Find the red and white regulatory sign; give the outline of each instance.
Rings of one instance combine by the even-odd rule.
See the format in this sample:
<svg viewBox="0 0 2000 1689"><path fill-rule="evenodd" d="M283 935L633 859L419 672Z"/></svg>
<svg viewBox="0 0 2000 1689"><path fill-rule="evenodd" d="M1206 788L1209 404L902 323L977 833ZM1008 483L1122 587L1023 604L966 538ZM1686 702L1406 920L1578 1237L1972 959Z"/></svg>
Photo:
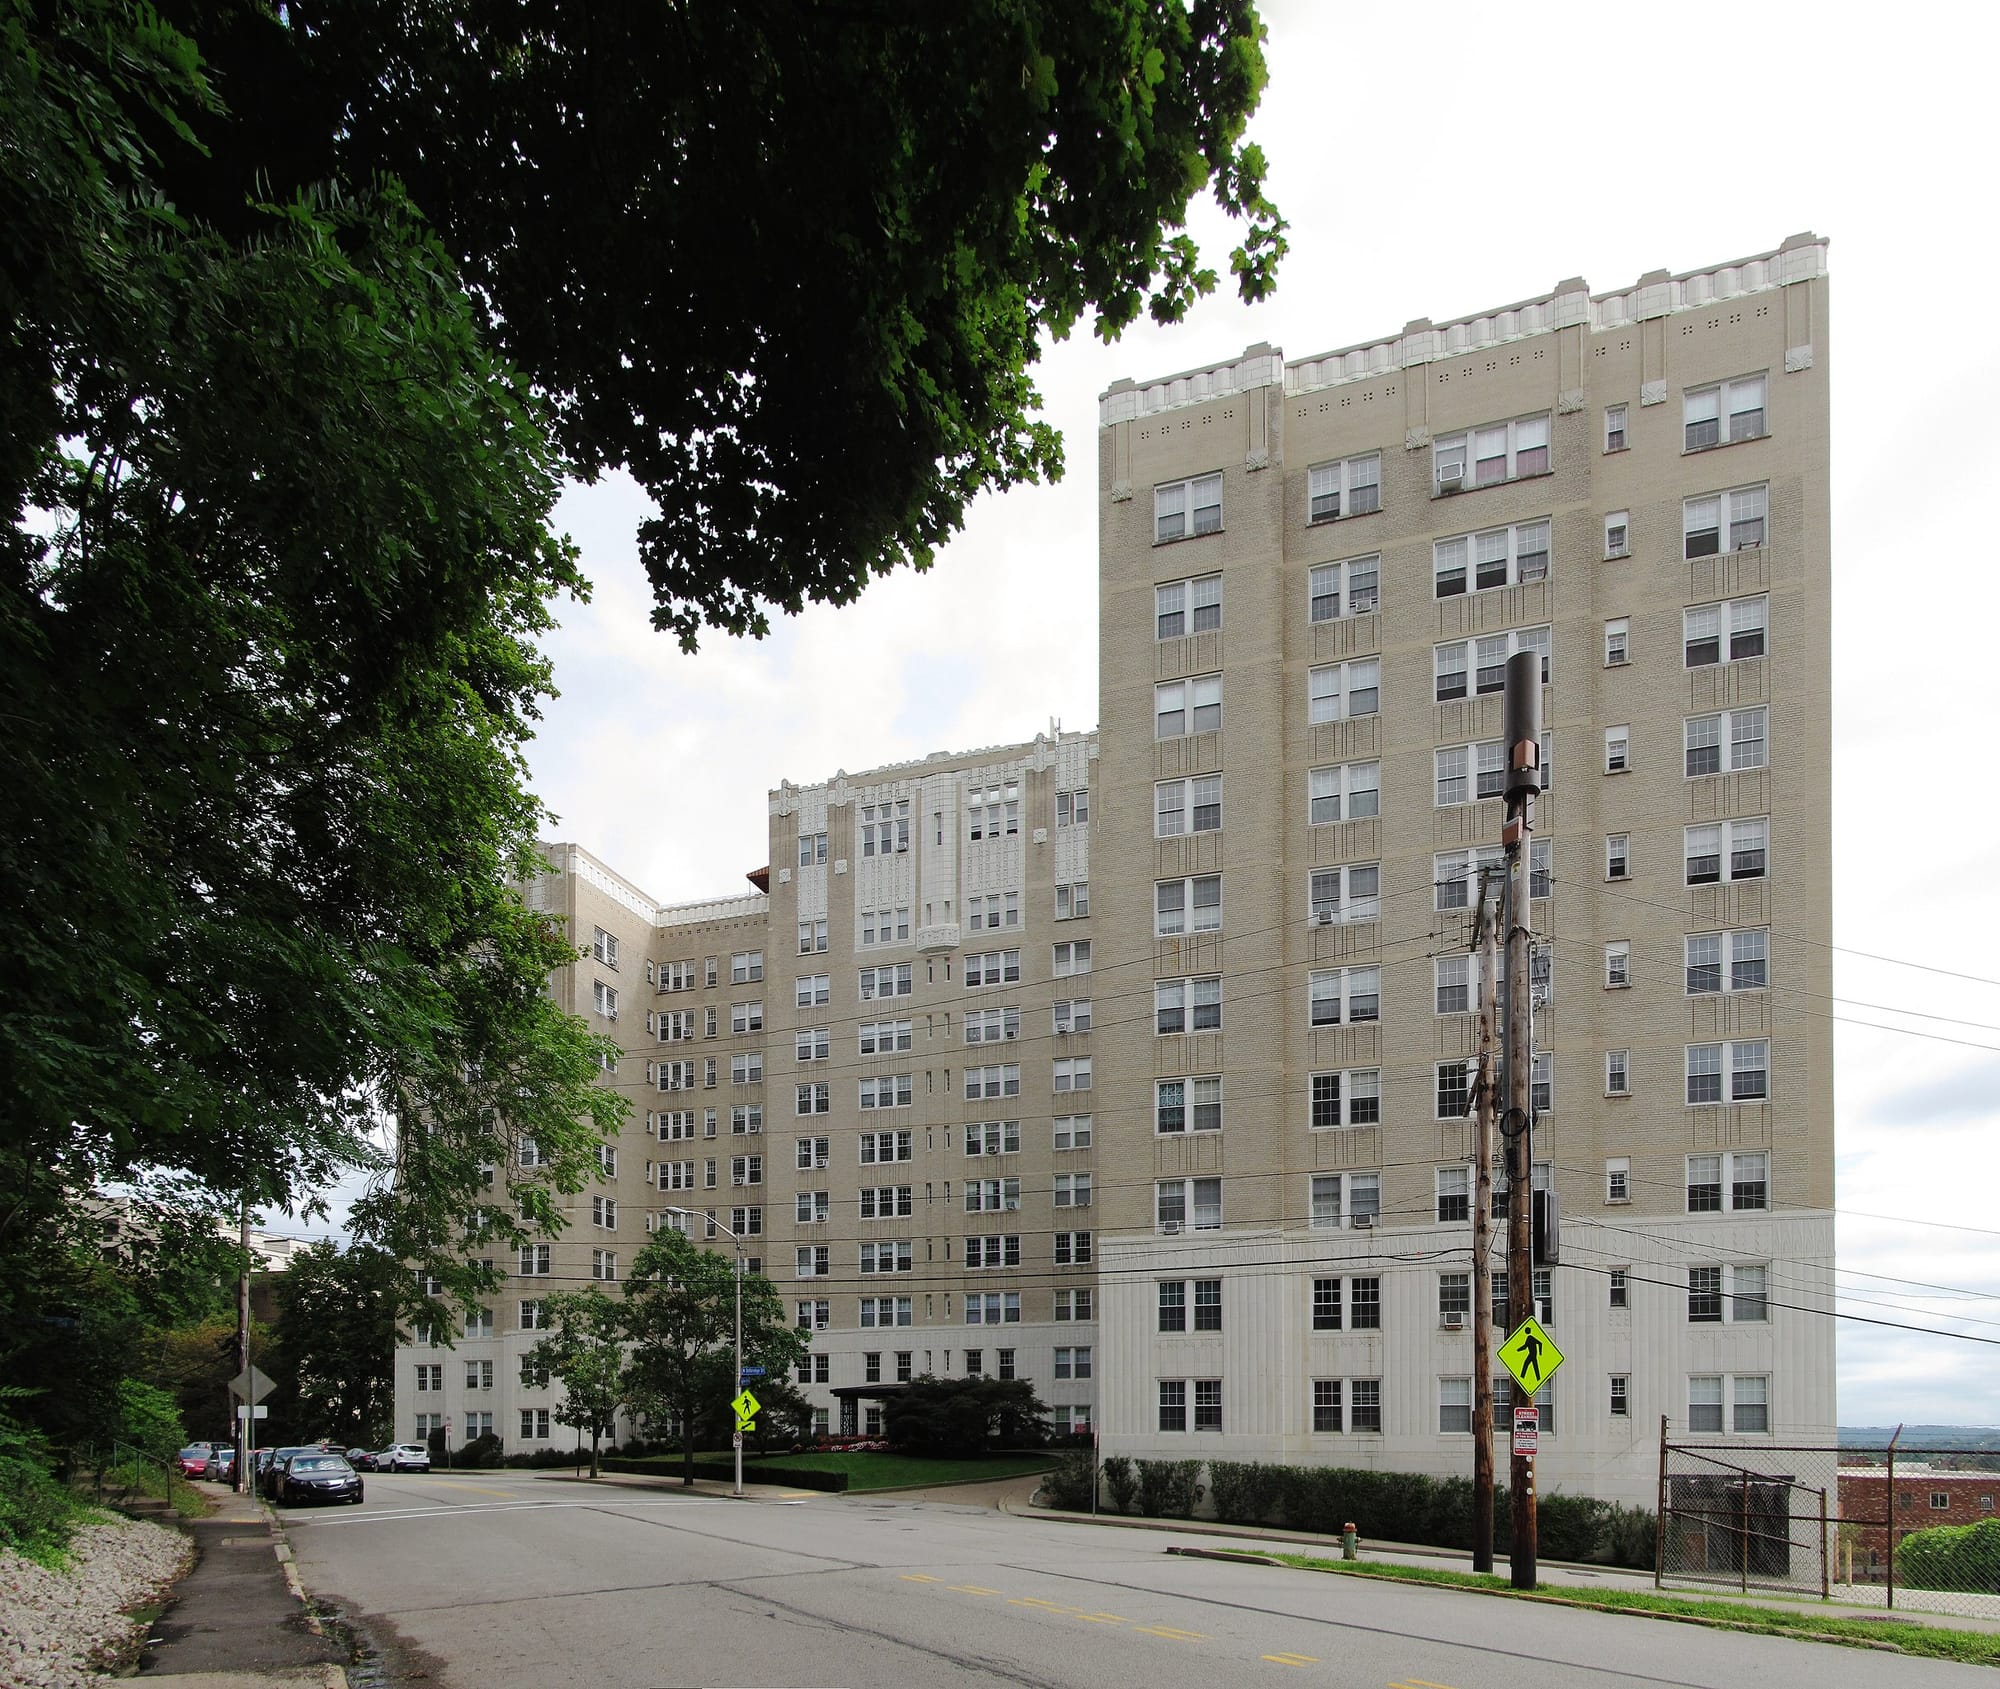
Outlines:
<svg viewBox="0 0 2000 1689"><path fill-rule="evenodd" d="M1512 1453L1516 1456L1533 1456L1538 1452L1539 1410L1534 1406L1516 1407L1513 1417Z"/></svg>

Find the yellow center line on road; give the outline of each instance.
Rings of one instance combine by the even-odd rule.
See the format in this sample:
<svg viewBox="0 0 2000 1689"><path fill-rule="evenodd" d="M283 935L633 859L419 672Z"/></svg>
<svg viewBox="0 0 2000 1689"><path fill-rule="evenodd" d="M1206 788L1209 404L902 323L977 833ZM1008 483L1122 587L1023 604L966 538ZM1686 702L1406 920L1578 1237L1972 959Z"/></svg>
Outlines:
<svg viewBox="0 0 2000 1689"><path fill-rule="evenodd" d="M1002 1592L992 1589L979 1586L955 1585L947 1587L955 1592L981 1596L1000 1597Z"/></svg>
<svg viewBox="0 0 2000 1689"><path fill-rule="evenodd" d="M1300 1668L1313 1663L1319 1663L1317 1657L1292 1653L1262 1654L1261 1659L1283 1665Z"/></svg>
<svg viewBox="0 0 2000 1689"><path fill-rule="evenodd" d="M1105 1612L1091 1613L1076 1611L1072 1615L1083 1622L1110 1624L1119 1624L1127 1622L1122 1616L1114 1615Z"/></svg>
<svg viewBox="0 0 2000 1689"><path fill-rule="evenodd" d="M941 1581L933 1576L921 1574L902 1574L902 1581L910 1581L922 1583L935 1583Z"/></svg>
<svg viewBox="0 0 2000 1689"><path fill-rule="evenodd" d="M1035 1598L1010 1598L1009 1604L1031 1607L1061 1614L1074 1614L1077 1610L1066 1605Z"/></svg>
<svg viewBox="0 0 2000 1689"><path fill-rule="evenodd" d="M1430 1680L1412 1679L1397 1680L1389 1685L1389 1689L1452 1689L1452 1686L1437 1684Z"/></svg>
<svg viewBox="0 0 2000 1689"><path fill-rule="evenodd" d="M1197 1641L1213 1639L1205 1633L1198 1633L1167 1626L1135 1626L1135 1633L1155 1635L1178 1641Z"/></svg>

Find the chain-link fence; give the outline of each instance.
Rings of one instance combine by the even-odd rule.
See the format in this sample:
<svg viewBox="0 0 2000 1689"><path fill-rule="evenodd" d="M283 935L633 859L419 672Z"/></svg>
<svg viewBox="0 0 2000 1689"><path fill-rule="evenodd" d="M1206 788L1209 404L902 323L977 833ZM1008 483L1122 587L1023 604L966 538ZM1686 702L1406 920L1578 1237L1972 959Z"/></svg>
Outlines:
<svg viewBox="0 0 2000 1689"><path fill-rule="evenodd" d="M1672 1441L1662 1429L1656 1581L1667 1584L1782 1590L1860 1604L2000 1618L2000 1453L1897 1445L1867 1450L1826 1445L1749 1447Z"/></svg>

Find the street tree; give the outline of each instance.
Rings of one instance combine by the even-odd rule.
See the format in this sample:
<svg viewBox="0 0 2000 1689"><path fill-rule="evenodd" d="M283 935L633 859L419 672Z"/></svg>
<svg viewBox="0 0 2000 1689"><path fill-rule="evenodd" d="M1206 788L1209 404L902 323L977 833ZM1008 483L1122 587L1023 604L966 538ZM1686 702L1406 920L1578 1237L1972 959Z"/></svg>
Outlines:
<svg viewBox="0 0 2000 1689"><path fill-rule="evenodd" d="M735 1396L734 1353L738 1261L734 1256L704 1249L676 1230L658 1231L636 1259L624 1287L626 1326L632 1344L630 1374L633 1401L651 1420L675 1425L683 1445L683 1484L693 1484L696 1443L713 1407ZM788 1323L782 1300L768 1278L755 1273L742 1278L742 1329L744 1363L763 1367L768 1377L786 1377L807 1349L807 1338Z"/></svg>
<svg viewBox="0 0 2000 1689"><path fill-rule="evenodd" d="M286 1379L295 1395L295 1424L348 1446L378 1447L389 1440L393 1431L394 1367L399 1291L408 1274L389 1251L355 1242L344 1248L328 1240L297 1251L274 1285L277 1306L273 1373Z"/></svg>
<svg viewBox="0 0 2000 1689"><path fill-rule="evenodd" d="M521 1358L521 1378L529 1387L542 1387L553 1381L561 1385L565 1396L553 1415L557 1422L589 1433L591 1441L591 1477L600 1477L600 1441L614 1426L617 1412L627 1403L631 1388L625 1354L626 1308L595 1286L581 1291L558 1293L544 1300L542 1317L549 1330Z"/></svg>
<svg viewBox="0 0 2000 1689"><path fill-rule="evenodd" d="M996 1445L1019 1448L1042 1445L1048 1440L1047 1407L1036 1398L1031 1381L981 1377L942 1379L926 1375L915 1379L888 1403L885 1428L891 1441L914 1454L976 1456Z"/></svg>

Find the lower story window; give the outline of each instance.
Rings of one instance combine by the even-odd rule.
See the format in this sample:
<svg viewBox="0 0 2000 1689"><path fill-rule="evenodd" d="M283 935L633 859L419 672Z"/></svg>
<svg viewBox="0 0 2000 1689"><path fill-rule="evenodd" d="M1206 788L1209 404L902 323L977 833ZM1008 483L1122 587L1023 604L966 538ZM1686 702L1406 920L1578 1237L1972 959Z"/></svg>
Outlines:
<svg viewBox="0 0 2000 1689"><path fill-rule="evenodd" d="M1694 1375L1689 1378L1688 1425L1691 1432L1722 1433L1725 1428L1725 1410L1728 1415L1727 1429L1734 1433L1764 1433L1770 1430L1770 1380L1768 1375Z"/></svg>
<svg viewBox="0 0 2000 1689"><path fill-rule="evenodd" d="M1188 1427L1187 1380L1161 1380L1158 1387L1158 1429L1163 1432L1185 1432Z"/></svg>

